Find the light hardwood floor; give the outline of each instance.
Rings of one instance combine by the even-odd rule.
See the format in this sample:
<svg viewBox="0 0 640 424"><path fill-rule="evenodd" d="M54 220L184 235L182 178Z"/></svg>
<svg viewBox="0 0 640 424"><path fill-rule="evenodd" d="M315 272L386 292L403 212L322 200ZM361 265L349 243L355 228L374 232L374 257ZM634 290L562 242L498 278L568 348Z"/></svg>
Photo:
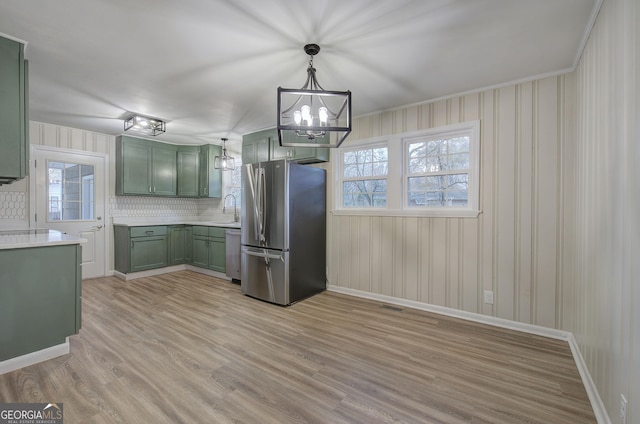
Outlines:
<svg viewBox="0 0 640 424"><path fill-rule="evenodd" d="M184 271L125 282L111 277L83 281L83 326L79 335L71 337L71 354L0 376L0 402L63 402L66 423L492 423L528 423L561 424L592 423L596 421L567 343L419 311L328 292L324 292L286 308L242 296L238 285L189 271Z"/></svg>

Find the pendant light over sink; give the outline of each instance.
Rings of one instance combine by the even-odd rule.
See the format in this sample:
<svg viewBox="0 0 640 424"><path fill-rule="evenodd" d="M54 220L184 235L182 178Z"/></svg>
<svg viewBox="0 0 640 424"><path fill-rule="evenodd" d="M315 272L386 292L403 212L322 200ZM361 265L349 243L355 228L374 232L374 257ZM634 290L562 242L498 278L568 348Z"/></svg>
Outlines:
<svg viewBox="0 0 640 424"><path fill-rule="evenodd" d="M215 156L214 161L214 169L219 169L223 171L230 171L235 169L235 163L234 158L227 154L226 144L227 138L222 138L223 143L222 156Z"/></svg>
<svg viewBox="0 0 640 424"><path fill-rule="evenodd" d="M324 90L319 84L316 77L316 70L313 66L313 57L321 50L317 44L308 44L304 46L304 50L310 57L307 72L307 79L303 87L299 89L278 88L278 94L277 111L278 115L277 126L279 145L286 147L338 147L345 139L351 130L351 91L334 91Z"/></svg>

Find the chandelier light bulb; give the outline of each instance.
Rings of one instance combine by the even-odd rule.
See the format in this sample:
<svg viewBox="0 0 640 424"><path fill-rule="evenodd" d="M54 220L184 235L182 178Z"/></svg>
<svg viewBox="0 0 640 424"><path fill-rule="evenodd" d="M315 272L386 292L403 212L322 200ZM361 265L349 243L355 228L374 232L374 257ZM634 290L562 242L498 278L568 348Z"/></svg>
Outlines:
<svg viewBox="0 0 640 424"><path fill-rule="evenodd" d="M300 125L302 121L302 115L300 111L294 111L294 120L296 124L296 125Z"/></svg>
<svg viewBox="0 0 640 424"><path fill-rule="evenodd" d="M319 118L321 125L326 125L328 121L328 111L326 107L320 107L318 111L319 115Z"/></svg>

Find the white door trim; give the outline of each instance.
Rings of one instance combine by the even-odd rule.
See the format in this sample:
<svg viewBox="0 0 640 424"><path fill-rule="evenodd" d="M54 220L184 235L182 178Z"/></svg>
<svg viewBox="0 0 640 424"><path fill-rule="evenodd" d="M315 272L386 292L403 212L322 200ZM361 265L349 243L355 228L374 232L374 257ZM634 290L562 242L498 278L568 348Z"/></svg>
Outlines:
<svg viewBox="0 0 640 424"><path fill-rule="evenodd" d="M109 156L107 153L93 152L89 151L31 144L30 146L29 175L29 228L37 228L36 215L36 182L35 175L36 171L35 164L35 159L39 152L52 152L66 154L75 154L95 157L102 160L103 164L103 178L105 190L104 197L105 195L104 203L105 213L103 217L104 229L107 233L104 238L104 251L105 257L103 275L108 276L110 257L109 251L110 243L109 231L111 230L110 219L108 219L109 207L109 195L110 191L109 178Z"/></svg>

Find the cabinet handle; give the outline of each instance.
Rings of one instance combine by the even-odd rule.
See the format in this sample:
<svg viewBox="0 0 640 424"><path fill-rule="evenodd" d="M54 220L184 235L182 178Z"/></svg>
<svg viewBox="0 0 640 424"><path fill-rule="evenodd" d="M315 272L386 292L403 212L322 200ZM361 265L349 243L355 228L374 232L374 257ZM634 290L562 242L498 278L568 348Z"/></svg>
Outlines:
<svg viewBox="0 0 640 424"><path fill-rule="evenodd" d="M153 235L154 233L154 231L152 230L148 230L144 232L148 235Z"/></svg>
<svg viewBox="0 0 640 424"><path fill-rule="evenodd" d="M205 187L204 189L204 193L207 194L208 194L208 187Z"/></svg>
<svg viewBox="0 0 640 424"><path fill-rule="evenodd" d="M150 185L148 189L149 193L152 193L152 188Z"/></svg>
<svg viewBox="0 0 640 424"><path fill-rule="evenodd" d="M156 190L156 188L154 185L153 187L153 191L155 194Z"/></svg>
<svg viewBox="0 0 640 424"><path fill-rule="evenodd" d="M135 244L134 240L131 240L131 248L134 248L134 244Z"/></svg>

